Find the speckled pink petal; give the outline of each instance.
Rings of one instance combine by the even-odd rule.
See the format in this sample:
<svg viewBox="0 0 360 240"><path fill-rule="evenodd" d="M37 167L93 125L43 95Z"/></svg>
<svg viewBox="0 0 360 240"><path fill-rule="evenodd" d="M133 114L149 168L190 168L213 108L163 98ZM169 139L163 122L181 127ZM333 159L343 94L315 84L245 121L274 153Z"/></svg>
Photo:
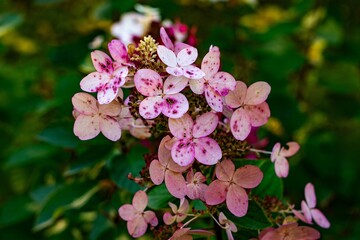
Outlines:
<svg viewBox="0 0 360 240"><path fill-rule="evenodd" d="M156 72L150 69L141 69L136 72L136 73L134 77L134 81L136 89L143 95L146 96L156 96L162 94L163 82L161 76Z"/></svg>
<svg viewBox="0 0 360 240"><path fill-rule="evenodd" d="M248 196L245 190L241 187L235 184L231 184L229 188L226 197L226 204L230 212L234 214L235 216L240 217L246 215L248 207Z"/></svg>
<svg viewBox="0 0 360 240"><path fill-rule="evenodd" d="M183 69L180 67L167 67L166 70L166 72L173 76L178 77L183 76Z"/></svg>
<svg viewBox="0 0 360 240"><path fill-rule="evenodd" d="M238 108L233 114L230 121L230 125L231 131L233 135L237 140L241 140L241 141L245 140L250 133L251 129L251 125L249 115L248 117L247 111L242 108Z"/></svg>
<svg viewBox="0 0 360 240"><path fill-rule="evenodd" d="M279 156L279 152L280 152L281 145L280 143L276 143L273 148L272 150L271 157L270 157L272 162L275 162Z"/></svg>
<svg viewBox="0 0 360 240"><path fill-rule="evenodd" d="M163 165L162 166L158 160L153 160L150 165L149 169L150 177L152 181L155 185L159 185L164 181L165 173L165 168Z"/></svg>
<svg viewBox="0 0 360 240"><path fill-rule="evenodd" d="M206 204L211 205L216 205L221 203L225 201L227 192L229 186L229 182L224 182L217 179L216 179L209 185L205 192L205 196Z"/></svg>
<svg viewBox="0 0 360 240"><path fill-rule="evenodd" d="M270 110L268 104L265 102L262 103L258 105L256 105L244 106L247 111L248 115L250 119L251 125L254 127L258 127L263 125L267 123L268 119L270 116Z"/></svg>
<svg viewBox="0 0 360 240"><path fill-rule="evenodd" d="M191 138L192 136L192 131L194 123L190 115L188 114L184 114L181 118L177 118L177 119L170 118L168 122L169 122L169 129L172 134L179 139L187 138Z"/></svg>
<svg viewBox="0 0 360 240"><path fill-rule="evenodd" d="M162 41L165 46L166 47L171 50L174 51L174 46L165 29L163 28L165 27L161 27L160 32L160 36Z"/></svg>
<svg viewBox="0 0 360 240"><path fill-rule="evenodd" d="M111 56L113 59L119 63L127 63L129 62L129 58L128 53L126 47L120 40L114 39L108 44L108 48Z"/></svg>
<svg viewBox="0 0 360 240"><path fill-rule="evenodd" d="M148 202L148 198L146 192L140 190L135 193L135 194L132 201L132 204L137 211L139 212L143 212L146 207Z"/></svg>
<svg viewBox="0 0 360 240"><path fill-rule="evenodd" d="M226 181L231 181L235 171L235 167L234 163L230 160L229 159L225 159L217 164L215 170L216 176L219 180Z"/></svg>
<svg viewBox="0 0 360 240"><path fill-rule="evenodd" d="M207 102L212 109L217 112L222 112L223 110L223 103L222 98L212 87L208 86L205 89L205 95Z"/></svg>
<svg viewBox="0 0 360 240"><path fill-rule="evenodd" d="M230 74L226 72L218 72L209 81L209 85L214 89L222 96L227 96L230 91L234 91L236 86L236 81L234 77Z"/></svg>
<svg viewBox="0 0 360 240"><path fill-rule="evenodd" d="M113 86L120 87L124 85L126 81L126 77L128 74L128 67L119 67L113 72L112 77L110 80Z"/></svg>
<svg viewBox="0 0 360 240"><path fill-rule="evenodd" d="M157 226L158 224L158 220L154 212L152 211L145 211L143 216L144 216L145 221L152 226Z"/></svg>
<svg viewBox="0 0 360 240"><path fill-rule="evenodd" d="M276 175L280 178L286 178L288 176L289 170L289 164L286 158L282 157L283 156L278 156L278 157L275 162L275 171Z"/></svg>
<svg viewBox="0 0 360 240"><path fill-rule="evenodd" d="M174 144L171 151L171 154L174 161L181 166L187 166L191 164L194 161L195 155L194 147L192 142L190 141L192 140L185 139L183 140L179 140L176 142Z"/></svg>
<svg viewBox="0 0 360 240"><path fill-rule="evenodd" d="M205 165L213 165L217 163L221 158L222 156L222 152L220 147L217 142L213 139L208 137L201 137L203 138L194 139L194 143L195 157L199 162Z"/></svg>
<svg viewBox="0 0 360 240"><path fill-rule="evenodd" d="M187 99L184 95L180 93L165 95L163 99L162 113L166 116L170 118L179 118L183 116L188 110L189 108L189 104Z"/></svg>
<svg viewBox="0 0 360 240"><path fill-rule="evenodd" d="M182 67L183 75L188 78L191 79L200 79L204 77L205 73L200 69L199 68L192 65L190 65Z"/></svg>
<svg viewBox="0 0 360 240"><path fill-rule="evenodd" d="M79 137L79 139L84 140L88 140L93 138L97 136L100 132L99 122L100 120L98 116L99 115L91 116L83 115L79 115L76 119L74 125L73 131L75 136Z"/></svg>
<svg viewBox="0 0 360 240"><path fill-rule="evenodd" d="M119 122L112 117L106 116L105 116L101 118L99 126L100 126L100 130L106 138L107 138L112 141L116 141L120 139L121 137L121 128Z"/></svg>
<svg viewBox="0 0 360 240"><path fill-rule="evenodd" d="M121 111L121 107L120 103L116 101L113 101L108 104L100 104L99 107L99 112L103 115L105 115L115 117L119 116Z"/></svg>
<svg viewBox="0 0 360 240"><path fill-rule="evenodd" d="M238 168L235 172L233 178L233 182L234 182L238 185L244 188L248 188L249 189L254 188L259 185L263 178L263 174L261 170L256 166L252 165L245 165L245 166Z"/></svg>
<svg viewBox="0 0 360 240"><path fill-rule="evenodd" d="M186 194L186 183L184 178L181 173L176 173L169 170L168 169L165 173L165 184L170 194L177 198L183 198Z"/></svg>
<svg viewBox="0 0 360 240"><path fill-rule="evenodd" d="M82 79L80 83L80 86L83 91L90 92L97 92L103 88L109 81L111 76L105 73L92 72Z"/></svg>
<svg viewBox="0 0 360 240"><path fill-rule="evenodd" d="M175 43L175 49L174 51L176 55L182 50L186 48L193 47L190 45L182 42L179 42Z"/></svg>
<svg viewBox="0 0 360 240"><path fill-rule="evenodd" d="M315 208L316 204L316 197L315 192L314 185L310 183L308 183L305 187L305 197L307 204L309 208Z"/></svg>
<svg viewBox="0 0 360 240"><path fill-rule="evenodd" d="M139 108L139 113L143 118L148 119L153 119L157 117L161 112L162 110L163 100L161 96L156 96L152 97L148 97L146 98L140 103Z"/></svg>
<svg viewBox="0 0 360 240"><path fill-rule="evenodd" d="M146 222L144 217L140 215L138 217L134 219L127 222L127 228L129 233L132 237L137 238L144 235L146 233L147 227L147 222Z"/></svg>
<svg viewBox="0 0 360 240"><path fill-rule="evenodd" d="M168 163L167 168L172 171L175 172L182 173L188 169L190 167L188 166L181 166L175 162L171 159L170 160Z"/></svg>
<svg viewBox="0 0 360 240"><path fill-rule="evenodd" d="M306 221L306 223L311 224L312 224L312 216L311 211L306 202L304 201L302 201L301 204L301 209Z"/></svg>
<svg viewBox="0 0 360 240"><path fill-rule="evenodd" d="M170 225L174 223L176 219L176 215L172 215L170 212L165 212L163 216L163 220L166 225Z"/></svg>
<svg viewBox="0 0 360 240"><path fill-rule="evenodd" d="M236 86L234 91L230 91L225 97L225 104L232 108L237 108L241 106L244 102L245 96L246 98L247 87L245 83L241 81L236 81Z"/></svg>
<svg viewBox="0 0 360 240"><path fill-rule="evenodd" d="M296 142L288 142L287 145L288 145L288 149L284 148L281 149L280 154L285 157L289 157L292 156L297 153L297 152L300 148L300 145Z"/></svg>
<svg viewBox="0 0 360 240"><path fill-rule="evenodd" d="M136 219L136 210L133 206L129 204L124 204L126 205L121 206L118 211L119 215L122 219L126 221L133 220L135 217Z"/></svg>
<svg viewBox="0 0 360 240"><path fill-rule="evenodd" d="M320 210L316 209L310 209L313 220L321 227L324 228L328 228L330 227L330 223L323 213Z"/></svg>
<svg viewBox="0 0 360 240"><path fill-rule="evenodd" d="M116 98L119 88L115 86L110 83L107 83L102 89L98 91L97 96L97 97L99 104L107 104L114 100Z"/></svg>
<svg viewBox="0 0 360 240"><path fill-rule="evenodd" d="M91 56L92 62L97 72L102 73L108 73L108 74L113 72L113 62L111 58L105 53L101 51L97 50L91 52Z"/></svg>
<svg viewBox="0 0 360 240"><path fill-rule="evenodd" d="M269 84L265 82L261 81L254 83L248 87L245 100L244 101L245 104L250 105L257 105L265 101L267 98L270 92L271 88Z"/></svg>
<svg viewBox="0 0 360 240"><path fill-rule="evenodd" d="M215 113L211 112L207 112L196 118L195 122L194 120L193 132L193 136L196 138L204 137L210 135L216 128L218 124L219 120L218 116Z"/></svg>
<svg viewBox="0 0 360 240"><path fill-rule="evenodd" d="M72 98L72 103L74 107L74 108L78 113L88 115L99 112L98 111L97 102L95 98L91 95L86 93L76 93Z"/></svg>
<svg viewBox="0 0 360 240"><path fill-rule="evenodd" d="M182 76L177 77L172 75L171 75L165 80L164 85L164 94L173 94L181 92L187 85L189 80L186 77Z"/></svg>
<svg viewBox="0 0 360 240"><path fill-rule="evenodd" d="M159 45L157 49L157 53L159 57L162 61L164 63L168 66L171 67L176 67L177 65L177 58L174 52L166 47L161 45Z"/></svg>
<svg viewBox="0 0 360 240"><path fill-rule="evenodd" d="M189 82L190 89L196 94L203 94L205 89L205 84L204 86L205 81L204 78L200 78L202 79L190 79Z"/></svg>
<svg viewBox="0 0 360 240"><path fill-rule="evenodd" d="M201 64L201 70L206 74L204 78L209 79L217 73L219 69L220 65L220 52L218 47L214 46L209 49L209 51L204 57Z"/></svg>
<svg viewBox="0 0 360 240"><path fill-rule="evenodd" d="M190 65L194 63L197 58L198 54L198 52L196 48L192 47L188 47L183 49L177 54L177 61L178 65L182 67Z"/></svg>

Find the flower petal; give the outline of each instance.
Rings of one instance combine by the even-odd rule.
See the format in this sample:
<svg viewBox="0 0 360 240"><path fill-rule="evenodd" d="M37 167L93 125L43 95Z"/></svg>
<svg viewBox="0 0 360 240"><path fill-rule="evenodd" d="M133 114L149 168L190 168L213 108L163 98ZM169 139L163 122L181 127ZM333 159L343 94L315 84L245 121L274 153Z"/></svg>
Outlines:
<svg viewBox="0 0 360 240"><path fill-rule="evenodd" d="M209 81L209 85L213 88L222 96L227 96L230 91L234 91L236 86L236 81L234 77L230 74L226 72L218 72Z"/></svg>
<svg viewBox="0 0 360 240"><path fill-rule="evenodd" d="M180 67L168 67L165 69L167 70L165 71L171 75L176 76L174 77L179 77L183 75L183 69Z"/></svg>
<svg viewBox="0 0 360 240"><path fill-rule="evenodd" d="M162 166L158 160L153 160L150 164L149 169L150 177L152 181L155 185L159 185L164 181L165 173L165 168L163 165Z"/></svg>
<svg viewBox="0 0 360 240"><path fill-rule="evenodd" d="M91 52L91 56L92 62L97 72L102 73L112 73L114 69L113 68L113 62L111 58L105 53L101 51L97 50Z"/></svg>
<svg viewBox="0 0 360 240"><path fill-rule="evenodd" d="M153 119L157 117L161 112L162 110L163 100L161 96L156 96L152 97L148 97L146 98L140 103L139 108L139 113L143 118L148 119Z"/></svg>
<svg viewBox="0 0 360 240"><path fill-rule="evenodd" d="M145 221L152 226L157 226L158 224L158 220L154 212L152 211L145 211L143 216L144 216Z"/></svg>
<svg viewBox="0 0 360 240"><path fill-rule="evenodd" d="M107 138L112 141L116 141L120 139L121 137L121 129L120 125L118 121L111 117L106 116L101 118L99 126L100 126L100 130L106 138Z"/></svg>
<svg viewBox="0 0 360 240"><path fill-rule="evenodd" d="M165 184L170 194L179 199L184 198L186 194L186 183L184 178L181 173L176 173L169 170L168 169L165 173Z"/></svg>
<svg viewBox="0 0 360 240"><path fill-rule="evenodd" d="M184 95L180 93L175 93L177 94L173 94L165 95L163 99L162 113L166 116L170 118L179 118L183 116L188 110L189 108L189 104L187 99Z"/></svg>
<svg viewBox="0 0 360 240"><path fill-rule="evenodd" d="M207 102L212 109L217 112L222 112L223 110L223 103L222 98L212 87L208 86L206 87L205 88L205 95Z"/></svg>
<svg viewBox="0 0 360 240"><path fill-rule="evenodd" d="M146 193L144 191L140 190L135 193L135 194L132 201L132 204L137 211L139 212L143 212L146 207L148 202L148 198Z"/></svg>
<svg viewBox="0 0 360 240"><path fill-rule="evenodd" d="M245 190L241 187L235 184L231 184L228 190L226 197L226 204L230 212L234 214L235 216L240 217L246 215L248 208L248 196Z"/></svg>
<svg viewBox="0 0 360 240"><path fill-rule="evenodd" d="M193 143L192 144L191 140L185 139L181 139L174 143L174 146L173 144L171 154L174 161L181 166L187 166L191 164L194 160L195 154Z"/></svg>
<svg viewBox="0 0 360 240"><path fill-rule="evenodd" d="M193 136L196 138L204 137L209 135L215 130L217 126L219 121L218 117L215 113L211 112L207 112L196 118L193 128Z"/></svg>
<svg viewBox="0 0 360 240"><path fill-rule="evenodd" d="M129 233L132 237L137 238L144 235L146 233L147 227L147 222L146 222L144 217L142 216L138 216L138 217L134 219L127 222L127 228Z"/></svg>
<svg viewBox="0 0 360 240"><path fill-rule="evenodd" d="M330 227L330 223L323 213L320 210L316 209L311 209L311 213L312 217L314 220L320 227L324 228L328 228Z"/></svg>
<svg viewBox="0 0 360 240"><path fill-rule="evenodd" d="M181 118L173 119L175 118L170 118L168 122L169 122L169 128L171 133L177 138L181 139L186 138L190 138L192 137L193 121L190 115L188 114L184 114Z"/></svg>
<svg viewBox="0 0 360 240"><path fill-rule="evenodd" d="M156 72L150 69L141 69L136 72L136 73L134 77L134 81L136 89L143 95L146 96L156 96L162 94L163 82L161 76Z"/></svg>
<svg viewBox="0 0 360 240"><path fill-rule="evenodd" d="M221 203L225 201L227 192L229 185L229 183L228 182L224 182L217 179L216 179L209 185L205 192L205 196L206 204L211 205L216 205Z"/></svg>
<svg viewBox="0 0 360 240"><path fill-rule="evenodd" d="M79 137L79 139L84 140L88 140L93 138L97 136L100 132L99 122L100 120L98 116L98 115L93 116L79 115L76 119L74 125L73 131L75 136Z"/></svg>
<svg viewBox="0 0 360 240"><path fill-rule="evenodd" d="M235 166L233 162L231 160L225 159L217 164L215 169L216 177L220 180L224 181L228 181L228 182L232 180L235 170Z"/></svg>
<svg viewBox="0 0 360 240"><path fill-rule="evenodd" d="M80 83L80 86L83 91L90 92L97 92L102 89L103 89L105 85L109 82L111 76L105 73L92 72L82 79Z"/></svg>
<svg viewBox="0 0 360 240"><path fill-rule="evenodd" d="M314 188L313 184L309 183L305 186L305 197L307 204L309 208L315 208L316 204L316 197Z"/></svg>
<svg viewBox="0 0 360 240"><path fill-rule="evenodd" d="M306 223L311 224L312 224L312 216L311 211L306 202L304 201L302 201L301 204L301 208L306 221Z"/></svg>
<svg viewBox="0 0 360 240"><path fill-rule="evenodd" d="M115 117L119 116L121 111L122 111L120 103L116 101L113 101L108 104L100 104L99 107L99 112L103 115L114 117Z"/></svg>
<svg viewBox="0 0 360 240"><path fill-rule="evenodd" d="M200 78L202 79L190 79L189 82L190 89L196 94L203 94L205 89L205 84L204 86L205 81L204 78Z"/></svg>
<svg viewBox="0 0 360 240"><path fill-rule="evenodd" d="M129 62L129 58L127 50L125 44L123 44L120 40L114 39L108 44L108 48L111 56L113 59L119 63L127 63Z"/></svg>
<svg viewBox="0 0 360 240"><path fill-rule="evenodd" d="M133 206L129 204L124 204L126 205L121 206L118 211L119 215L122 219L126 221L133 220L135 217L136 219L136 210Z"/></svg>
<svg viewBox="0 0 360 240"><path fill-rule="evenodd" d="M225 104L232 108L237 108L241 106L244 102L245 96L246 98L247 87L245 83L241 81L236 81L236 85L235 90L229 92L225 97Z"/></svg>
<svg viewBox="0 0 360 240"><path fill-rule="evenodd" d="M233 177L233 181L238 185L244 188L245 188L249 189L254 188L259 185L263 178L263 174L261 170L256 166L252 165L245 165L245 166L238 168L235 172Z"/></svg>
<svg viewBox="0 0 360 240"><path fill-rule="evenodd" d="M215 47L211 47L209 51L204 57L201 64L201 70L206 74L204 78L209 79L217 73L219 69L220 65L220 52L218 47L214 46Z"/></svg>
<svg viewBox="0 0 360 240"><path fill-rule="evenodd" d="M221 158L222 156L222 152L220 147L217 142L213 139L208 137L201 137L203 138L195 139L194 142L195 158L201 163L205 165L213 165L217 163Z"/></svg>
<svg viewBox="0 0 360 240"><path fill-rule="evenodd" d="M164 85L164 93L167 94L173 94L181 92L187 85L189 80L185 77L181 76L178 77L171 75L165 80Z"/></svg>
<svg viewBox="0 0 360 240"><path fill-rule="evenodd" d="M251 126L250 119L247 113L247 111L242 108L238 108L233 114L230 121L230 125L231 131L233 135L237 140L241 140L241 141L245 140L248 135L249 135L251 130Z"/></svg>
<svg viewBox="0 0 360 240"><path fill-rule="evenodd" d="M275 169L276 175L280 178L286 178L288 176L289 170L289 164L286 158L282 157L283 156L278 156L277 160L275 162Z"/></svg>
<svg viewBox="0 0 360 240"><path fill-rule="evenodd" d="M166 225L170 225L174 223L176 219L176 215L172 215L170 212L165 212L163 216L163 220Z"/></svg>
<svg viewBox="0 0 360 240"><path fill-rule="evenodd" d="M89 115L98 112L97 102L95 98L91 95L86 93L76 93L72 98L72 103L74 107L74 108L78 113L83 114Z"/></svg>
<svg viewBox="0 0 360 240"><path fill-rule="evenodd" d="M166 47L161 45L160 44L157 48L157 53L159 57L162 61L164 63L168 66L172 67L176 67L177 65L177 58L174 52Z"/></svg>
<svg viewBox="0 0 360 240"><path fill-rule="evenodd" d="M126 81L126 78L128 74L128 67L119 67L113 72L112 77L110 81L112 84L114 86L118 88L124 85Z"/></svg>
<svg viewBox="0 0 360 240"><path fill-rule="evenodd" d="M271 161L274 162L276 161L279 156L279 152L280 152L281 145L280 143L276 143L273 148L272 150L271 157Z"/></svg>
<svg viewBox="0 0 360 240"><path fill-rule="evenodd" d="M166 48L170 49L170 50L174 51L174 46L165 29L163 28L165 27L161 27L160 32L160 36L162 41Z"/></svg>
<svg viewBox="0 0 360 240"><path fill-rule="evenodd" d="M198 52L196 48L192 47L188 47L183 49L177 54L177 61L178 65L182 67L190 65L194 63L198 56Z"/></svg>
<svg viewBox="0 0 360 240"><path fill-rule="evenodd" d="M267 98L270 92L271 88L269 84L265 82L261 81L251 84L247 90L246 96L244 100L244 103L248 105L257 105L265 101Z"/></svg>
<svg viewBox="0 0 360 240"><path fill-rule="evenodd" d="M250 119L251 125L254 127L258 127L263 125L267 123L268 119L270 116L270 110L268 104L265 102L262 103L258 105L255 105L245 106L245 110L246 109Z"/></svg>
<svg viewBox="0 0 360 240"><path fill-rule="evenodd" d="M171 137L168 135L167 134L161 141L159 145L158 152L158 156L159 162L160 162L162 166L166 167L168 164L171 158L171 152L166 146L166 145L170 140L171 142Z"/></svg>
<svg viewBox="0 0 360 240"><path fill-rule="evenodd" d="M205 73L200 69L199 68L192 65L190 65L182 67L183 75L188 78L191 79L200 79L204 77L205 75Z"/></svg>
<svg viewBox="0 0 360 240"><path fill-rule="evenodd" d="M114 86L110 83L107 83L102 89L98 91L97 97L99 104L107 104L114 100L116 97L118 93L119 88Z"/></svg>
<svg viewBox="0 0 360 240"><path fill-rule="evenodd" d="M300 226L296 228L292 230L291 229L291 233L293 237L296 237L296 239L312 239L310 240L316 239L320 239L320 234L316 229L306 226Z"/></svg>
<svg viewBox="0 0 360 240"><path fill-rule="evenodd" d="M176 55L182 50L186 48L193 47L190 45L182 42L179 42L175 43L175 49L174 51Z"/></svg>
<svg viewBox="0 0 360 240"><path fill-rule="evenodd" d="M287 143L288 149L284 148L281 149L280 154L281 155L285 157L289 157L294 155L299 150L300 146L297 142L289 142Z"/></svg>

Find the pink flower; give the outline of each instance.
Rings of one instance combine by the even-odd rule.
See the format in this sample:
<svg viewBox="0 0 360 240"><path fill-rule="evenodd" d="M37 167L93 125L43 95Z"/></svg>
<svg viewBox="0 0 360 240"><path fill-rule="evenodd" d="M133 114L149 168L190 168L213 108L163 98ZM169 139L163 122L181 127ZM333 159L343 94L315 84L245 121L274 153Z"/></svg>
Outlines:
<svg viewBox="0 0 360 240"><path fill-rule="evenodd" d="M154 184L159 185L165 180L165 184L170 194L171 194L177 198L183 198L186 193L186 183L184 178L181 174L188 168L186 167L180 166L172 160L171 156L171 152L166 147L167 142L171 140L170 136L165 136L162 140L159 146L158 153L158 160L153 160L150 165L149 169L150 177Z"/></svg>
<svg viewBox="0 0 360 240"><path fill-rule="evenodd" d="M316 197L314 188L313 184L309 183L305 186L305 196L306 202L302 200L301 206L303 215L299 211L293 210L293 213L301 220L306 223L311 224L313 219L320 227L324 228L328 228L330 227L330 223L325 216L321 211L315 208L316 206Z"/></svg>
<svg viewBox="0 0 360 240"><path fill-rule="evenodd" d="M203 94L205 91L205 96L207 101L209 105L214 111L218 112L222 112L223 108L223 102L222 97L227 95L231 89L233 91L236 85L236 81L233 76L228 73L224 72L219 72L220 62L220 52L218 47L211 47L208 53L207 53L202 61L201 70L205 73L204 77L198 80L190 80L190 87L194 93L199 94Z"/></svg>
<svg viewBox="0 0 360 240"><path fill-rule="evenodd" d="M294 155L299 149L300 147L298 143L294 142L289 142L287 143L288 149L281 147L280 143L276 143L273 148L272 150L271 159L272 162L275 162L275 171L277 176L281 178L285 178L288 176L289 170L289 164L286 158L286 157L290 157Z"/></svg>
<svg viewBox="0 0 360 240"><path fill-rule="evenodd" d="M130 204L125 204L119 208L119 214L121 218L127 222L127 228L130 235L135 238L139 237L145 234L148 224L155 227L158 223L158 219L153 211L144 211L146 207L148 202L148 198L145 192L140 190L140 191L136 192L134 196L132 201L132 205Z"/></svg>
<svg viewBox="0 0 360 240"><path fill-rule="evenodd" d="M204 194L205 196L205 192L208 186L205 184L203 183L206 181L206 177L200 172L196 172L195 175L192 169L190 169L187 174L186 179L187 183L186 187L187 187L186 191L186 195L191 199L193 200L195 199L199 199L203 201L205 201Z"/></svg>
<svg viewBox="0 0 360 240"><path fill-rule="evenodd" d="M129 107L125 106L126 107L123 107L120 113L119 120L118 120L122 130L128 130L133 137L140 139L146 139L151 137L150 126L145 126L142 119L134 119L130 112Z"/></svg>
<svg viewBox="0 0 360 240"><path fill-rule="evenodd" d="M84 140L92 139L98 135L101 131L105 137L113 141L119 140L121 136L121 128L117 120L121 110L121 105L117 101L113 101L108 104L99 104L94 97L89 94L85 93L76 93L72 99L72 103L74 107L75 113L76 118L73 130L75 135L79 137L79 139Z"/></svg>
<svg viewBox="0 0 360 240"><path fill-rule="evenodd" d="M182 222L187 217L187 213L189 209L189 203L187 199L185 198L181 198L179 208L174 204L170 202L169 203L170 208L171 206L172 212L176 215L173 215L169 212L165 212L163 216L164 223L168 225L170 225L176 221L178 223Z"/></svg>
<svg viewBox="0 0 360 240"><path fill-rule="evenodd" d="M171 151L171 155L174 161L181 166L185 166L189 165L196 159L203 164L208 165L214 165L222 158L222 152L217 142L208 136L215 130L218 124L218 117L215 113L209 112L198 117L195 122L194 122L189 114L185 114L183 117L176 119L169 119L169 128L175 139Z"/></svg>
<svg viewBox="0 0 360 240"><path fill-rule="evenodd" d="M191 240L193 239L192 234L194 234L204 236L213 236L214 234L215 233L205 230L191 230L191 228L181 228L177 230L176 230L171 238L168 239L171 240Z"/></svg>
<svg viewBox="0 0 360 240"><path fill-rule="evenodd" d="M231 117L230 124L231 131L236 139L243 141L250 133L252 127L258 127L264 125L267 121L270 116L270 112L268 104L265 102L271 89L269 84L265 82L257 82L251 85L247 88L246 84L240 81L237 81L235 90L230 92L226 97L225 95L225 101L228 106L232 108L237 108L234 112Z"/></svg>
<svg viewBox="0 0 360 240"><path fill-rule="evenodd" d="M292 223L284 225L283 225L276 229L272 228L269 228L262 231L259 235L259 239L262 240L315 240L320 238L320 233L316 230L310 227L304 226L300 226L299 227L297 223Z"/></svg>
<svg viewBox="0 0 360 240"><path fill-rule="evenodd" d="M234 238L232 234L232 232L237 232L237 228L235 224L231 221L227 219L225 215L221 212L220 211L219 218L219 223L225 228L228 239L229 240L234 240Z"/></svg>
<svg viewBox="0 0 360 240"><path fill-rule="evenodd" d="M157 49L157 53L159 57L167 66L166 71L170 74L174 76L184 76L191 79L200 79L206 74L198 68L192 65L195 61L197 59L198 55L197 49L189 45L182 43L178 43L174 46L167 34L164 28L161 28L160 35L165 46L159 45Z"/></svg>
<svg viewBox="0 0 360 240"><path fill-rule="evenodd" d="M248 196L244 188L250 189L256 187L261 181L263 177L263 174L259 168L255 166L251 165L246 165L239 168L235 171L235 167L234 163L230 160L224 160L217 164L215 171L217 179L212 182L207 189L205 193L205 200L208 205L215 205L220 204L226 200L226 204L230 212L239 217L246 215L248 207Z"/></svg>
<svg viewBox="0 0 360 240"><path fill-rule="evenodd" d="M163 86L163 81L160 75L156 72L150 69L142 69L137 71L134 77L134 81L136 88L140 93L147 97L139 104L139 112L142 117L146 119L154 119L161 113L168 117L173 118L178 118L183 116L188 110L189 104L185 96L179 92L184 89L187 83L187 80L183 78L177 78L169 75Z"/></svg>

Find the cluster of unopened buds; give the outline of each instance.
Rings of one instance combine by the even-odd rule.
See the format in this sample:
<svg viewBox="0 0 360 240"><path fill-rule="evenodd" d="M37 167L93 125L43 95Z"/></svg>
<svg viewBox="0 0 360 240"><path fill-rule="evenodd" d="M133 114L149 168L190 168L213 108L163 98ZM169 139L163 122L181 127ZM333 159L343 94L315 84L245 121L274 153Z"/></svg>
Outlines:
<svg viewBox="0 0 360 240"><path fill-rule="evenodd" d="M119 208L119 216L127 222L127 228L130 235L136 238L145 234L149 224L157 239L192 239L192 235L213 235L215 231L207 229L194 229L190 226L198 219L207 217L213 220L218 228L224 230L229 239L234 239L233 233L238 231L237 225L228 216L240 218L248 214L249 199L255 201L250 191L260 184L264 176L259 167L251 164L237 166L241 158L251 151L260 154L269 154L277 176L281 178L287 177L289 170L288 158L295 154L299 149L297 142L289 142L285 148L277 142L271 152L253 148L246 140L252 130L265 124L270 116L270 110L266 101L271 89L267 82L256 82L248 87L244 82L238 81L229 73L220 71L220 49L212 45L202 60L200 68L194 65L198 57L197 48L181 42L173 43L163 27L160 33L162 45L158 44L151 36L146 37L136 46L125 46L120 40L113 40L107 45L111 56L97 49L90 54L96 71L83 78L80 84L82 90L92 93L97 93L97 99L88 93L78 93L73 96L72 101L74 108L73 114L75 118L74 133L82 140L92 139L101 132L107 138L113 141L120 140L122 131L129 131L135 138L142 139L150 138L161 139L156 156L146 167L147 174L140 176L141 184L146 188L135 193L132 204L125 204ZM320 227L327 228L331 225L326 218L316 207L316 199L313 185L309 183L305 189L305 200L301 205L301 210L297 210L291 205L281 210L282 218L281 222L274 222L275 228L259 229L259 239L285 239L285 236L294 236L288 239L317 239L321 236L318 231L308 226L298 226L298 219L310 225L315 221ZM155 212L146 209L148 201L147 190L164 183L170 195L178 199L179 206L169 201L170 211ZM192 200L202 201L206 209L199 211L190 210ZM122 88L127 88L130 94L125 98Z"/></svg>

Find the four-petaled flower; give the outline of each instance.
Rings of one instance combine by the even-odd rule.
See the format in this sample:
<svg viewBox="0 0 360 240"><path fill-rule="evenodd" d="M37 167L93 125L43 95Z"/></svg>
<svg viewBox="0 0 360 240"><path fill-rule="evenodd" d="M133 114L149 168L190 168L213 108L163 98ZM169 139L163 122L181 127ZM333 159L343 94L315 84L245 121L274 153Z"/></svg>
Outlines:
<svg viewBox="0 0 360 240"><path fill-rule="evenodd" d="M215 130L218 124L218 117L215 113L209 112L198 117L194 122L189 114L186 113L183 117L175 119L169 119L169 128L175 139L171 151L171 155L174 161L180 165L185 166L189 165L196 159L203 164L208 165L214 165L222 158L222 152L217 142L208 136Z"/></svg>
<svg viewBox="0 0 360 240"><path fill-rule="evenodd" d="M299 227L297 223L288 223L290 224L283 225L276 229L272 228L268 228L262 231L259 235L259 240L311 240L315 240L320 238L320 233L316 230L310 227L306 226L300 226Z"/></svg>
<svg viewBox="0 0 360 240"><path fill-rule="evenodd" d="M252 127L258 127L264 125L267 121L270 116L270 112L268 104L265 102L270 92L271 88L269 84L265 82L257 82L251 85L247 88L246 84L240 81L237 81L235 90L229 92L229 94L225 96L225 104L232 108L237 108L232 115L230 121L230 125L231 131L236 139L241 141L245 140L250 133Z"/></svg>
<svg viewBox="0 0 360 240"><path fill-rule="evenodd" d="M208 205L215 205L220 204L226 200L227 209L236 216L240 217L244 216L247 212L248 208L248 196L244 188L250 189L256 187L261 181L263 177L263 174L259 168L255 166L251 165L246 165L239 168L235 171L235 167L234 163L230 160L224 160L218 163L215 169L217 179L212 182L208 187L205 193L205 200Z"/></svg>
<svg viewBox="0 0 360 240"><path fill-rule="evenodd" d="M165 212L163 216L163 220L165 224L170 225L175 222L179 223L183 221L187 217L187 213L189 209L189 203L187 199L185 198L181 198L179 208L174 204L170 202L169 201L169 205L174 215L173 215L169 212Z"/></svg>
<svg viewBox="0 0 360 240"><path fill-rule="evenodd" d="M101 131L105 137L113 141L119 140L121 136L121 128L117 118L119 116L121 109L121 105L117 101L113 101L108 104L99 104L94 97L89 94L85 93L76 93L72 98L72 102L76 118L73 130L75 135L79 137L79 139L84 140L92 139L98 135Z"/></svg>
<svg viewBox="0 0 360 240"><path fill-rule="evenodd" d="M206 190L208 186L204 183L206 181L206 177L200 172L196 172L195 175L192 169L190 169L187 174L186 177L186 183L187 181L186 188L186 194L189 198L193 200L196 199L201 199L199 200L205 201L204 195Z"/></svg>
<svg viewBox="0 0 360 240"><path fill-rule="evenodd" d="M301 220L306 223L311 224L313 219L320 227L324 228L328 228L330 227L330 223L325 216L320 210L315 208L316 206L316 199L315 190L313 184L309 183L305 186L305 202L304 199L301 203L302 215L299 211L293 210L293 213Z"/></svg>
<svg viewBox="0 0 360 240"><path fill-rule="evenodd" d="M290 157L294 155L299 149L300 147L298 143L294 142L288 142L287 144L288 148L281 147L280 143L276 143L273 148L272 150L271 157L271 161L275 163L275 171L277 176L281 178L285 178L288 176L289 170L289 164L286 158L286 157Z"/></svg>
<svg viewBox="0 0 360 240"><path fill-rule="evenodd" d="M215 46L210 48L209 52L205 56L202 61L201 70L205 73L204 77L198 80L190 80L189 84L192 91L197 94L203 94L205 91L205 95L207 102L212 109L217 112L223 112L223 101L222 97L226 96L229 92L234 90L236 85L236 81L233 76L226 72L218 72L220 67L220 52L218 47Z"/></svg>
<svg viewBox="0 0 360 240"><path fill-rule="evenodd" d="M225 228L228 239L229 240L234 240L234 238L232 234L232 232L237 232L237 228L235 224L230 220L229 221L223 213L224 212L220 212L219 217L219 223Z"/></svg>
<svg viewBox="0 0 360 240"><path fill-rule="evenodd" d="M146 207L148 202L148 198L145 192L140 190L140 191L136 192L134 196L132 201L132 205L130 204L125 204L119 208L119 214L121 218L127 222L127 228L130 235L135 238L139 237L145 234L147 229L147 225L156 226L158 223L158 219L153 211L144 211Z"/></svg>

